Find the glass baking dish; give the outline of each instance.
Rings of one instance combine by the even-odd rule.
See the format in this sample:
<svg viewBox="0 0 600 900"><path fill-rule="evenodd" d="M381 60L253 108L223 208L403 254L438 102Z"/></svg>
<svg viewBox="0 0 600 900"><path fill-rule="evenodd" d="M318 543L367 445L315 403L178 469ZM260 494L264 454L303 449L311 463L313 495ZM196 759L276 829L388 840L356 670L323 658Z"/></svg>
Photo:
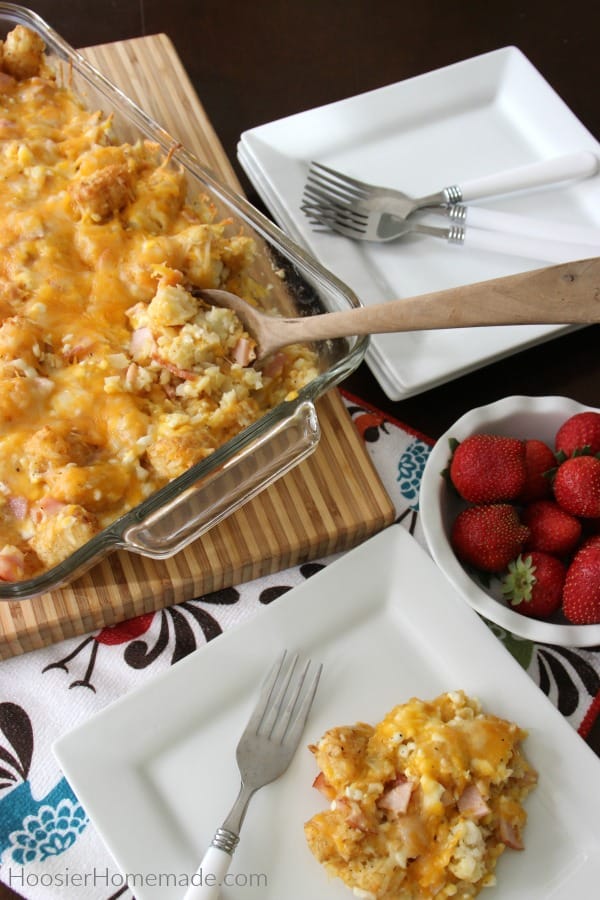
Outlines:
<svg viewBox="0 0 600 900"><path fill-rule="evenodd" d="M314 346L318 356L318 374L290 401L285 401L107 527L57 565L35 577L13 582L0 582L0 599L13 600L30 598L70 582L106 554L118 548L161 560L175 554L292 468L316 449L320 434L315 401L354 370L363 360L369 338L356 338L320 342ZM220 214L233 220L232 228L254 238L259 247L258 273L272 289L270 299L284 314L301 316L359 306L357 297L244 199L218 181L186 150L92 66L35 13L17 5L0 3L0 38L20 23L42 36L50 65L84 102L86 107L113 116L113 132L118 142L132 142L143 137L158 143L171 162L184 169L189 191L208 195Z"/></svg>

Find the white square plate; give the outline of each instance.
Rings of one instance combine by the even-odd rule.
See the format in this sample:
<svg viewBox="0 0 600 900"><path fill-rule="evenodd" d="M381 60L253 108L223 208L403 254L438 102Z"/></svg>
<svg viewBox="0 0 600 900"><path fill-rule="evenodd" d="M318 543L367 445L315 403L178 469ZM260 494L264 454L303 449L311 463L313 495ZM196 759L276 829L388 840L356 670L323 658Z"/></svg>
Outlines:
<svg viewBox="0 0 600 900"><path fill-rule="evenodd" d="M310 787L317 771L307 746L331 726L363 720L374 723L396 704L416 695L426 699L459 687L480 698L487 711L512 719L530 731L525 751L540 775L539 785L527 801L529 817L523 853L506 852L498 865L497 900L560 900L592 896L600 878L600 836L597 826L600 791L600 762L474 612L456 594L426 553L402 527L396 524L341 558L243 625L225 633L141 689L123 698L59 741L54 749L69 781L124 873L136 875L134 891L138 899L180 900L185 889L166 880L192 874L234 799L239 784L234 751L267 668L283 647L297 649L324 663L323 674L304 739L288 771L277 781L258 792L252 800L230 874L238 885L221 889L222 900L253 898L264 900L348 900L350 893L339 881L331 881L307 850L302 823L323 807L322 797Z"/></svg>
<svg viewBox="0 0 600 900"><path fill-rule="evenodd" d="M405 81L260 126L242 133L238 148L239 161L281 227L352 288L365 305L424 293L540 267L546 263L448 244L437 239L412 236L387 244L353 242L337 235L314 232L300 207L309 161L316 160L362 180L396 188L417 197L469 179L583 149L600 154L600 145L518 48L507 47ZM564 326L507 326L471 329L467 334L450 330L374 336L366 358L381 385L392 401L413 395L544 339L566 332ZM480 202L481 206L580 225L600 226L600 175L576 182Z"/></svg>

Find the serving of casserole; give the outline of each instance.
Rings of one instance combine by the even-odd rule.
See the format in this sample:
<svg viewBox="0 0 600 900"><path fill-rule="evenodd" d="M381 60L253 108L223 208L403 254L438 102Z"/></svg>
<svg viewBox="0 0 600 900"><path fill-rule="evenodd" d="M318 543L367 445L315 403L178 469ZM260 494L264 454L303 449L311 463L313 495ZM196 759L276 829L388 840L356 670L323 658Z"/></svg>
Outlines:
<svg viewBox="0 0 600 900"><path fill-rule="evenodd" d="M259 366L253 365L253 342L231 311L205 305L195 294L202 287L222 287L275 314L351 306L357 301L242 200L211 180L178 145L117 92L30 12L0 3L0 13L18 20L6 33L0 55L0 345L0 596L29 596L68 580L112 546L123 546L158 557L170 555L313 450L319 438L312 401L361 361L365 343L288 347Z"/></svg>
<svg viewBox="0 0 600 900"><path fill-rule="evenodd" d="M416 697L392 709L376 727L365 723L332 728L311 748L320 771L314 784L330 802L330 808L313 816L304 827L311 851L331 876L337 876L362 900L431 900L435 898L474 898L482 888L494 885L496 862L506 848L522 849L526 812L522 803L537 781L537 775L520 749L527 732L515 724L484 712L478 700L456 690L426 702Z"/></svg>

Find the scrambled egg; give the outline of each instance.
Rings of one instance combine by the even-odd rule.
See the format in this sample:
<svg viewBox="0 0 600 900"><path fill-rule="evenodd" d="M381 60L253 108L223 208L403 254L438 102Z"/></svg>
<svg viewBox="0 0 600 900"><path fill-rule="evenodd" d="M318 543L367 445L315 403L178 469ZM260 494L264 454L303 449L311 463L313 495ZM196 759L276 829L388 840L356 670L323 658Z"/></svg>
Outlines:
<svg viewBox="0 0 600 900"><path fill-rule="evenodd" d="M33 576L56 564L105 527L284 400L291 398L318 373L316 357L307 347L288 347L259 369L252 367L254 343L232 311L208 307L195 297L194 288L226 288L257 304L268 296L268 289L251 277L258 250L251 238L235 232L230 220L218 221L214 207L205 196L190 200L184 174L153 142L116 143L111 118L87 110L68 87L60 84L48 67L41 38L19 25L0 44L0 437L0 579L13 581Z"/></svg>
<svg viewBox="0 0 600 900"><path fill-rule="evenodd" d="M330 809L317 814L305 824L305 834L310 850L331 876L338 876L362 900L419 900L475 897L483 887L495 884L495 863L506 847L523 849L522 833L527 818L522 802L537 782L537 774L521 753L520 744L527 734L517 725L482 712L479 702L456 690L428 702L415 698L394 708L376 727L364 723L328 730L318 744L310 746L320 770L314 784L330 801Z"/></svg>

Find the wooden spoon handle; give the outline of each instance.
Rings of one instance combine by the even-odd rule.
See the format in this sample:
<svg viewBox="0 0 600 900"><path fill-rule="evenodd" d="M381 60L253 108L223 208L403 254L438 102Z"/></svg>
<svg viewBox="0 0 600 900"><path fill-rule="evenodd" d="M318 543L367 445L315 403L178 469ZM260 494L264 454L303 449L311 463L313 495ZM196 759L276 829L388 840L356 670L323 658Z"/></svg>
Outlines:
<svg viewBox="0 0 600 900"><path fill-rule="evenodd" d="M361 308L287 321L297 323L299 340L315 340L353 335L416 330L516 324L574 324L600 322L600 258L575 261L509 276Z"/></svg>

